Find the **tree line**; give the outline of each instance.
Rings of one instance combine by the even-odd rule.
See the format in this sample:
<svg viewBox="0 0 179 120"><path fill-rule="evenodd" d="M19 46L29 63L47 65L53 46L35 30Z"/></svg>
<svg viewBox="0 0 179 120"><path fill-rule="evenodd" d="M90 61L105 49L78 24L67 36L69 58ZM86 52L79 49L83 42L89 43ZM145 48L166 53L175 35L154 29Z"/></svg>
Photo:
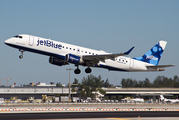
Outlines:
<svg viewBox="0 0 179 120"><path fill-rule="evenodd" d="M100 88L105 87L113 87L113 84L110 84L109 80L108 79L104 80L102 78L100 75L97 77L91 74L86 77L83 77L83 80L82 78L81 83L75 78L73 83L72 84L72 92L73 92L77 91L75 89L75 87L78 87L78 91L80 92L80 97L90 97L94 94L91 93L94 91L98 91L104 95L107 93L102 89ZM61 86L61 83L57 83L56 86ZM76 85L73 85L74 84Z"/></svg>
<svg viewBox="0 0 179 120"><path fill-rule="evenodd" d="M100 75L97 77L91 74L86 77L83 77L83 78L80 83L76 78L75 78L73 83L71 84L76 84L71 86L72 88L72 92L74 92L76 91L75 87L78 87L78 92L80 92L80 97L90 97L94 94L91 93L94 91L98 91L104 95L107 93L102 89L101 89L102 87L109 88L113 87L120 86L123 88L131 88L129 87L137 88L141 87L142 88L165 88L163 87L170 88L179 88L179 77L175 75L173 78L168 78L164 76L160 76L156 77L156 79L152 82L147 78L144 79L146 80L137 80L128 78L128 79L123 78L121 82L121 85L115 85L111 84L109 80L107 79L105 80L104 81ZM57 83L56 86L61 86L61 83Z"/></svg>
<svg viewBox="0 0 179 120"><path fill-rule="evenodd" d="M156 77L156 78L153 82L149 82L151 81L147 78L144 79L146 80L138 80L140 81L133 79L125 79L123 78L121 82L122 87L125 88L133 87L134 88L138 87L147 88L179 88L179 77L175 75L173 78L168 78L164 76L160 76Z"/></svg>
<svg viewBox="0 0 179 120"><path fill-rule="evenodd" d="M173 78L169 78L164 76L160 76L156 77L154 81L152 82L147 78L144 79L146 80L137 80L130 78L126 78L128 79L123 78L121 81L121 85L115 85L111 84L109 80L108 79L104 80L102 80L102 77L100 75L97 77L91 74L86 77L83 77L82 81L81 79L81 84L75 77L73 84L78 84L77 86L83 89L88 86L90 89L95 90L97 88L105 87L108 88L116 86L121 86L123 88L134 87L151 88L159 88L163 87L170 88L179 88L179 78L176 74ZM61 83L58 83L55 85L60 86L61 86ZM76 86L71 86L74 87Z"/></svg>
<svg viewBox="0 0 179 120"><path fill-rule="evenodd" d="M102 77L100 75L97 77L91 74L86 77L82 77L84 78L82 80L80 84L79 81L80 80L75 79L73 83L74 84L78 84L78 86L80 89L80 96L83 97L90 97L92 96L92 92L94 91L98 91L103 94L105 95L107 93L102 89L100 88L105 87L112 87L113 85L109 83L109 80L108 79L104 80L102 80Z"/></svg>

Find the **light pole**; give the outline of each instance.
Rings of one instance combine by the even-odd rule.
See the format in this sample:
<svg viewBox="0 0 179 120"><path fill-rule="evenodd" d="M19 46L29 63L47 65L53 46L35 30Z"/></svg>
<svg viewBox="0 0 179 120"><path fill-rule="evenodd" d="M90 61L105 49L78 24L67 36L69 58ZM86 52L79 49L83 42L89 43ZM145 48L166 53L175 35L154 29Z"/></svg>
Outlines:
<svg viewBox="0 0 179 120"><path fill-rule="evenodd" d="M65 70L69 70L69 102L71 102L71 74L70 70L74 70L70 68Z"/></svg>

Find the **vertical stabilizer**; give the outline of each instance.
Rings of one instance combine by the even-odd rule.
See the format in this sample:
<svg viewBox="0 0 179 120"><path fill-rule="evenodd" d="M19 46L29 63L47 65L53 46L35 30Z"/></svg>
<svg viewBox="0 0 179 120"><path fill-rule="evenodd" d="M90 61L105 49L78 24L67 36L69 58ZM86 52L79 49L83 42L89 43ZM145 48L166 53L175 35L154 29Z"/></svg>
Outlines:
<svg viewBox="0 0 179 120"><path fill-rule="evenodd" d="M134 58L134 59L145 62L155 65L158 65L159 62L163 52L167 43L166 41L160 41L153 47L145 54L143 56Z"/></svg>

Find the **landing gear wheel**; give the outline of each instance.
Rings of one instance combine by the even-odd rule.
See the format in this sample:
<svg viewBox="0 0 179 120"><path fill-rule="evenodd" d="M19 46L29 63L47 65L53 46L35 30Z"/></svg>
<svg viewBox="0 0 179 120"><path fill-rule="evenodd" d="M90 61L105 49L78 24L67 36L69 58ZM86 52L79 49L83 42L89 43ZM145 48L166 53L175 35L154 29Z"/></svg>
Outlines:
<svg viewBox="0 0 179 120"><path fill-rule="evenodd" d="M22 59L23 57L23 55L20 55L19 58Z"/></svg>
<svg viewBox="0 0 179 120"><path fill-rule="evenodd" d="M87 73L91 73L92 69L88 67L88 68L85 69L86 74Z"/></svg>
<svg viewBox="0 0 179 120"><path fill-rule="evenodd" d="M21 59L23 58L23 54L24 50L19 49L19 50L21 53L22 54L18 57Z"/></svg>
<svg viewBox="0 0 179 120"><path fill-rule="evenodd" d="M77 68L77 69L74 70L75 75L76 74L80 74L81 72L81 70Z"/></svg>

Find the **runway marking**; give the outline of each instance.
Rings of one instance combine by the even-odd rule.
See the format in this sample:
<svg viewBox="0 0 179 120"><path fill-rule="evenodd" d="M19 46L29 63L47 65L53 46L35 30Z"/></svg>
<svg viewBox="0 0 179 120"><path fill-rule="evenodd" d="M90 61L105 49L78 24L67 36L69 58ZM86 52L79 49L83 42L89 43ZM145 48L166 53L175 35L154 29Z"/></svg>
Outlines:
<svg viewBox="0 0 179 120"><path fill-rule="evenodd" d="M108 118L106 119L110 119L121 120L132 120L130 119L118 118Z"/></svg>

